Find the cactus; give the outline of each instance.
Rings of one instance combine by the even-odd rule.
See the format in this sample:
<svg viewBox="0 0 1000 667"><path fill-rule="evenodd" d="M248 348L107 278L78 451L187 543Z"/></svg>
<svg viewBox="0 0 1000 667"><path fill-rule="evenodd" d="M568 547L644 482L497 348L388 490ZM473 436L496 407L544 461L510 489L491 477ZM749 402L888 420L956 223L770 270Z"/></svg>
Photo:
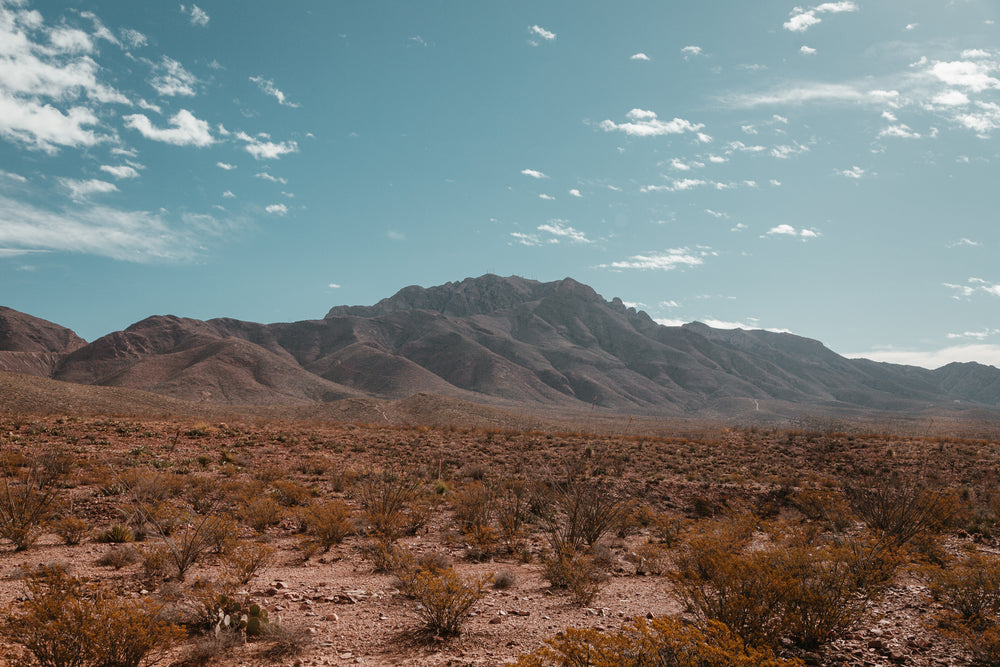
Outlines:
<svg viewBox="0 0 1000 667"><path fill-rule="evenodd" d="M249 598L242 602L226 595L220 595L217 600L217 609L216 616L218 620L212 625L216 637L225 631L245 633L246 637L256 637L264 633L269 623L267 611L256 604L249 604Z"/></svg>

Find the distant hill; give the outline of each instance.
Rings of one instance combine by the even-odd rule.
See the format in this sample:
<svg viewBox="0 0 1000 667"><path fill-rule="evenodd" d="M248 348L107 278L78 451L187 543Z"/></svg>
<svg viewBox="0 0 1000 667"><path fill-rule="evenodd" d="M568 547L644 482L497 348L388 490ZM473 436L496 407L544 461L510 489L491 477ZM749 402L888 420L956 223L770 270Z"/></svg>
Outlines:
<svg viewBox="0 0 1000 667"><path fill-rule="evenodd" d="M575 411L598 410L641 415L718 417L743 412L834 414L877 411L922 414L940 410L1000 410L1000 370L979 364L952 364L935 370L843 358L812 339L757 330L717 330L699 323L667 328L615 298L609 302L587 286L568 278L549 283L487 275L429 288L410 286L372 306L333 307L323 319L290 323L260 324L229 319L197 320L157 315L88 344L62 327L7 309L0 309L0 369L80 384L141 390L184 401L212 405L313 405L353 399L403 399L419 393L496 407Z"/></svg>

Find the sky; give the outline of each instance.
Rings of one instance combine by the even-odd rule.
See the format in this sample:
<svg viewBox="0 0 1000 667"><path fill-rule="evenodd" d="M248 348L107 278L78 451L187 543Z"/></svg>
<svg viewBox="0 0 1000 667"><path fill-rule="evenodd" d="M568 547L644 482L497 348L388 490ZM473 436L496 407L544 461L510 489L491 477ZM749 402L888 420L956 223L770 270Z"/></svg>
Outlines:
<svg viewBox="0 0 1000 667"><path fill-rule="evenodd" d="M1000 5L993 0L847 0L799 5L777 0L533 1L403 0L173 3L126 0L0 0L0 304L67 326L89 341L155 314L275 322L322 318L332 305L370 305L408 285L432 286L490 273L548 281L571 277L670 326L697 320L719 328L762 328L816 338L840 354L935 368L955 360L1000 365L1000 234L996 202L1000 125Z"/></svg>

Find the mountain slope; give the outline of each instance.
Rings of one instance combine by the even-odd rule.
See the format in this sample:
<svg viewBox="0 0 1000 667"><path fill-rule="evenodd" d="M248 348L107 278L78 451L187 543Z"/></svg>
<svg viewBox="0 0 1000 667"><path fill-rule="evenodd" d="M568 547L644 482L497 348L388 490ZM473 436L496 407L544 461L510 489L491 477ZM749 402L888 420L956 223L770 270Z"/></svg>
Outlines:
<svg viewBox="0 0 1000 667"><path fill-rule="evenodd" d="M420 393L504 406L531 405L553 409L584 410L599 407L610 411L657 415L727 414L734 406L795 405L815 411L870 410L918 412L959 405L1000 408L1000 370L977 364L954 364L934 370L842 358L816 341L784 333L712 329L700 323L665 328L617 299L608 302L589 287L568 278L550 283L489 275L429 288L410 286L372 306L333 307L323 319L291 323L261 324L224 318L205 321L157 315L86 345L55 325L10 311L7 339L15 341L20 354L50 355L32 366L36 374L70 382L141 389L184 400L226 405L311 404L353 397L397 399Z"/></svg>

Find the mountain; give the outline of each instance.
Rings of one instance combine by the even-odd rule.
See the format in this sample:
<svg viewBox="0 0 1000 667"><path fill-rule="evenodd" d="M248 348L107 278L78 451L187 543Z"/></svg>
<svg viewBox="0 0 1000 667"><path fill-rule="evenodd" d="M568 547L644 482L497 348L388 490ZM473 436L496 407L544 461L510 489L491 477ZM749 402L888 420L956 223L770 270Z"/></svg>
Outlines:
<svg viewBox="0 0 1000 667"><path fill-rule="evenodd" d="M42 319L31 316L0 305L0 371L6 371L41 376L50 376L61 357L86 345L86 341L70 330Z"/></svg>
<svg viewBox="0 0 1000 667"><path fill-rule="evenodd" d="M262 324L223 318L205 321L157 315L87 344L67 329L6 309L0 312L0 350L6 345L16 354L42 356L18 367L0 355L0 368L73 383L144 390L180 400L219 405L311 405L349 399L403 399L418 394L502 407L675 416L700 415L716 417L744 413L850 414L866 411L890 411L916 414L947 410L1000 408L1000 369L978 364L952 364L936 370L846 359L813 340L784 333L713 329L701 323L666 328L615 298L609 302L587 286L569 278L546 283L519 278L488 275L428 288L409 286L372 306L337 306L322 319L290 323Z"/></svg>

